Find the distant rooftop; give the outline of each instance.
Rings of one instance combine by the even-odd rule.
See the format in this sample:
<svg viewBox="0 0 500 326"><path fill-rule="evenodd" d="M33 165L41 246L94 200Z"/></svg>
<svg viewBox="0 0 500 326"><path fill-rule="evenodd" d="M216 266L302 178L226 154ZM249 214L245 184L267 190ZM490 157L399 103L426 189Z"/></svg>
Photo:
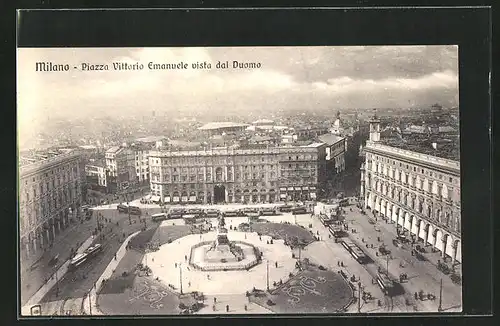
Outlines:
<svg viewBox="0 0 500 326"><path fill-rule="evenodd" d="M120 151L121 147L119 146L113 146L106 150L106 153L118 153L116 152Z"/></svg>
<svg viewBox="0 0 500 326"><path fill-rule="evenodd" d="M448 141L440 140L433 142L429 140L409 140L405 141L401 139L393 138L381 139L381 143L389 146L403 149L408 150L419 153L424 154L430 155L456 161L460 161L460 154L458 141ZM433 143L435 143L435 148L433 147Z"/></svg>
<svg viewBox="0 0 500 326"><path fill-rule="evenodd" d="M32 151L34 150L19 152L19 167L25 166L36 163L42 162L46 160L50 160L52 158L68 153L68 150L64 149L63 150L57 149L49 149L51 150L37 151Z"/></svg>
<svg viewBox="0 0 500 326"><path fill-rule="evenodd" d="M224 122L212 122L204 125L198 128L198 130L212 130L228 128L246 127L250 125L244 123Z"/></svg>
<svg viewBox="0 0 500 326"><path fill-rule="evenodd" d="M148 137L144 137L136 139L137 142L141 142L148 143L155 142L163 140L167 139L166 138L165 136L146 136Z"/></svg>
<svg viewBox="0 0 500 326"><path fill-rule="evenodd" d="M339 142L340 141L341 141L345 138L329 133L321 135L318 137L319 141L320 141L330 146Z"/></svg>
<svg viewBox="0 0 500 326"><path fill-rule="evenodd" d="M89 150L93 150L98 148L94 145L80 145L79 147L82 149Z"/></svg>
<svg viewBox="0 0 500 326"><path fill-rule="evenodd" d="M260 119L253 122L254 125L262 125L266 124L270 125L275 123L274 122L273 120L265 119Z"/></svg>
<svg viewBox="0 0 500 326"><path fill-rule="evenodd" d="M94 160L87 163L88 166L95 166L102 167L106 167L106 163L105 159L101 158Z"/></svg>

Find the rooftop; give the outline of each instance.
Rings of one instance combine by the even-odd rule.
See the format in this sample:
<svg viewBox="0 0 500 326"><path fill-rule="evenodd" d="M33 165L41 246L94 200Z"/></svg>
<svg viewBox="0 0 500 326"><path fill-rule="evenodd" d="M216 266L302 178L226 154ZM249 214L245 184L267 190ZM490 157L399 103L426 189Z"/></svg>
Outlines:
<svg viewBox="0 0 500 326"><path fill-rule="evenodd" d="M224 122L212 122L204 125L198 128L198 130L212 130L228 128L246 127L250 125L244 123Z"/></svg>
<svg viewBox="0 0 500 326"><path fill-rule="evenodd" d="M113 146L106 150L106 153L118 153L116 152L120 151L121 147L119 146Z"/></svg>
<svg viewBox="0 0 500 326"><path fill-rule="evenodd" d="M65 151L51 149L53 150L41 151L34 151L32 150L24 152L19 152L19 174L22 176L38 170L38 169L52 164L61 162L65 160L76 158L82 153L77 150L63 150Z"/></svg>
<svg viewBox="0 0 500 326"><path fill-rule="evenodd" d="M389 146L412 151L418 153L430 155L455 161L460 161L460 156L459 145L458 140L440 140L432 141L428 139L424 140L420 139L413 139L405 140L394 138L383 138L381 143Z"/></svg>
<svg viewBox="0 0 500 326"><path fill-rule="evenodd" d="M101 158L94 160L87 163L86 165L91 166L106 167L106 163L105 159Z"/></svg>
<svg viewBox="0 0 500 326"><path fill-rule="evenodd" d="M255 121L254 120L253 124L274 124L274 121L273 120L265 119L260 119Z"/></svg>
<svg viewBox="0 0 500 326"><path fill-rule="evenodd" d="M161 141L166 139L166 137L164 136L148 136L146 137L138 138L134 141L146 143Z"/></svg>
<svg viewBox="0 0 500 326"><path fill-rule="evenodd" d="M344 140L344 138L330 133L326 133L328 134L325 134L318 136L318 139L322 142L330 146L335 144L343 140Z"/></svg>
<svg viewBox="0 0 500 326"><path fill-rule="evenodd" d="M19 165L20 167L36 163L45 161L67 153L69 152L65 150L54 149L43 151L25 151L19 153Z"/></svg>

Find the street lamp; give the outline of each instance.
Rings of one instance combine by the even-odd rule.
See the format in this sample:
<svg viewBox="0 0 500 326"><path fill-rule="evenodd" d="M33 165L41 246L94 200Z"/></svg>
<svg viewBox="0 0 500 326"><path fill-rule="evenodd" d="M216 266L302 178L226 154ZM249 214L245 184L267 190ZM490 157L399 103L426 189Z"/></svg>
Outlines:
<svg viewBox="0 0 500 326"><path fill-rule="evenodd" d="M440 284L440 288L439 301L438 312L442 312L443 311L442 306L442 294L443 282L441 277Z"/></svg>
<svg viewBox="0 0 500 326"><path fill-rule="evenodd" d="M180 275L179 273L180 277L179 275L180 279L180 294L183 294L183 290L182 277L182 263L179 263L179 267Z"/></svg>
<svg viewBox="0 0 500 326"><path fill-rule="evenodd" d="M127 204L127 208L129 221L129 225L132 225L131 218L131 214L129 204L129 200L128 195L124 195L126 196Z"/></svg>
<svg viewBox="0 0 500 326"><path fill-rule="evenodd" d="M270 261L266 260L266 266L267 274L266 272L267 278L266 278L267 280L267 291L269 291L269 262Z"/></svg>
<svg viewBox="0 0 500 326"><path fill-rule="evenodd" d="M92 311L91 296L91 292L92 288L88 293L87 295L88 297L89 305L89 309L90 315L92 315Z"/></svg>
<svg viewBox="0 0 500 326"><path fill-rule="evenodd" d="M389 276L389 254L387 254L386 259L386 271L388 278Z"/></svg>
<svg viewBox="0 0 500 326"><path fill-rule="evenodd" d="M362 312L361 311L361 296L362 298L361 291L361 282L358 282L358 313Z"/></svg>
<svg viewBox="0 0 500 326"><path fill-rule="evenodd" d="M60 296L59 295L59 287L58 283L57 270L57 264L56 266L55 274L56 288L56 297Z"/></svg>

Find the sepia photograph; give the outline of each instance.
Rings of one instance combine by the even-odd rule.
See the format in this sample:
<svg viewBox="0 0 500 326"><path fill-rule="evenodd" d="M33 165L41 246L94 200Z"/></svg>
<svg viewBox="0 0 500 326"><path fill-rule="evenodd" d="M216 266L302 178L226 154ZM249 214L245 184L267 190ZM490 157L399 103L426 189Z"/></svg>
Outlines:
<svg viewBox="0 0 500 326"><path fill-rule="evenodd" d="M175 47L65 47L25 47L17 49L17 96L19 297L21 316L107 316L311 314L383 314L462 313L462 274L459 76L458 45L389 45L385 46Z"/></svg>

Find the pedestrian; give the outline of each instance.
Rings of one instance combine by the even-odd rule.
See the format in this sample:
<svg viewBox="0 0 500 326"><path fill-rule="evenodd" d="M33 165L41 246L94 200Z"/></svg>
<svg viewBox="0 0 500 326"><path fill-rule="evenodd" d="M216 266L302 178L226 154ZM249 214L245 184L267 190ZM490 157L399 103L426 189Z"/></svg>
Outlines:
<svg viewBox="0 0 500 326"><path fill-rule="evenodd" d="M214 312L215 310L216 312L216 308L215 304L212 306Z"/></svg>
<svg viewBox="0 0 500 326"><path fill-rule="evenodd" d="M418 300L418 293L416 292L415 291L414 296L415 300Z"/></svg>
<svg viewBox="0 0 500 326"><path fill-rule="evenodd" d="M337 264L340 268L340 261L337 261Z"/></svg>
<svg viewBox="0 0 500 326"><path fill-rule="evenodd" d="M190 287L191 286L191 282L189 280L188 282L188 287Z"/></svg>
<svg viewBox="0 0 500 326"><path fill-rule="evenodd" d="M214 305L217 301L216 297L215 296L213 300L214 301Z"/></svg>
<svg viewBox="0 0 500 326"><path fill-rule="evenodd" d="M226 305L226 312L229 312L229 305Z"/></svg>
<svg viewBox="0 0 500 326"><path fill-rule="evenodd" d="M116 262L117 259L116 252L114 255L114 259Z"/></svg>
<svg viewBox="0 0 500 326"><path fill-rule="evenodd" d="M175 263L175 268L177 268L177 263Z"/></svg>
<svg viewBox="0 0 500 326"><path fill-rule="evenodd" d="M275 262L275 267L278 268L278 262Z"/></svg>
<svg viewBox="0 0 500 326"><path fill-rule="evenodd" d="M248 309L247 305L245 303L244 308L244 310L247 311Z"/></svg>
<svg viewBox="0 0 500 326"><path fill-rule="evenodd" d="M342 260L341 263L341 267L344 267L344 264Z"/></svg>
<svg viewBox="0 0 500 326"><path fill-rule="evenodd" d="M187 261L187 255L185 255L185 261Z"/></svg>

